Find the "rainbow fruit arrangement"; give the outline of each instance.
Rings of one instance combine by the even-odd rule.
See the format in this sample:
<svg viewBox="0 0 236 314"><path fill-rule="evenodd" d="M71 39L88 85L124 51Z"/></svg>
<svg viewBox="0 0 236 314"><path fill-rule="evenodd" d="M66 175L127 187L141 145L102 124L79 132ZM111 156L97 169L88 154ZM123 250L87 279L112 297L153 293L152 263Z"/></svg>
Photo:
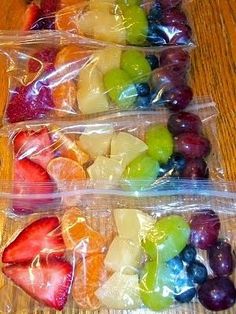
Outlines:
<svg viewBox="0 0 236 314"><path fill-rule="evenodd" d="M125 44L142 46L153 45L187 45L191 43L191 29L188 24L187 18L185 14L181 9L181 0L161 0L157 1L125 0L92 0L88 1L68 0L40 0L40 7L36 4L30 4L25 13L23 30L55 29L77 33L88 38L125 45Z"/></svg>
<svg viewBox="0 0 236 314"><path fill-rule="evenodd" d="M192 179L199 179L208 178L209 174L208 168L204 159L210 153L211 147L210 142L202 134L202 123L197 115L186 112L180 112L171 115L166 126L162 124L150 124L145 131L141 126L119 131L119 125L115 131L112 123L106 124L88 125L84 127L82 133L76 129L65 128L64 132L55 126L48 127L44 126L37 130L29 129L18 131L12 138L14 154L13 162L14 190L15 194L39 194L43 193L50 194L57 190L63 190L63 182L73 182L88 179L95 183L100 182L99 187L106 187L105 182L109 182L109 186L120 185L125 189L133 190L148 189L159 179L164 176L182 177ZM25 212L22 208L21 199L13 201L13 207L16 213ZM29 204L34 210L43 205L43 201L31 199ZM143 132L141 137L136 136L137 132Z"/></svg>
<svg viewBox="0 0 236 314"><path fill-rule="evenodd" d="M191 88L187 85L187 74L190 60L188 52L180 48L168 48L158 55L145 53L134 50L123 50L117 47L108 47L98 50L92 50L83 46L69 45L60 50L53 48L43 48L29 55L28 70L28 76L23 83L11 90L5 116L7 121L11 123L22 121L40 119L57 116L62 117L77 113L90 114L107 111L116 108L120 110L136 108L145 109L161 106L165 106L174 111L182 110L188 106L192 99L193 95Z"/></svg>
<svg viewBox="0 0 236 314"><path fill-rule="evenodd" d="M33 221L20 232L5 248L2 253L3 273L27 294L42 304L61 311L66 305L70 293L80 309L94 310L104 307L111 309L129 310L145 307L155 311L162 311L180 303L186 303L199 300L204 307L211 311L225 310L233 306L236 300L236 291L233 283L230 278L234 270L234 253L229 242L224 238L219 238L221 223L217 214L209 209L197 211L190 216L189 220L177 214L172 214L156 219L148 214L136 209L128 209L122 208L113 210L113 217L116 229L115 233L110 229L106 236L93 229L79 208L68 208L61 218L54 216L42 218ZM95 224L99 216L94 216ZM208 257L203 259L205 251Z"/></svg>

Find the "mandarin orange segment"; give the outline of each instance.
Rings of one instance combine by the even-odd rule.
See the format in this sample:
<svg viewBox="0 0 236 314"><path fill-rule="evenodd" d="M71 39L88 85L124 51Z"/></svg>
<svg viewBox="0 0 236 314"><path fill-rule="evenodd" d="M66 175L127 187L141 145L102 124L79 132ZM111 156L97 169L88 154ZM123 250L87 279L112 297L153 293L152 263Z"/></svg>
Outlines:
<svg viewBox="0 0 236 314"><path fill-rule="evenodd" d="M81 255L95 254L103 252L106 248L106 238L98 232L92 229L86 222L86 220L79 209L75 208L70 208L72 209L67 210L64 215L62 219L62 233L65 244L68 249L75 249L76 253L83 254Z"/></svg>
<svg viewBox="0 0 236 314"><path fill-rule="evenodd" d="M86 179L86 174L82 166L77 162L71 159L63 157L57 157L59 158L55 158L50 161L47 167L47 171L50 176L57 182L68 181L73 181L82 180Z"/></svg>
<svg viewBox="0 0 236 314"><path fill-rule="evenodd" d="M107 278L107 273L104 266L104 254L95 254L97 255L92 255L82 260L77 266L75 273L75 277L72 290L73 297L75 301L79 306L82 309L96 310L102 305L95 295L95 291L104 283Z"/></svg>
<svg viewBox="0 0 236 314"><path fill-rule="evenodd" d="M76 5L72 6L67 6L58 11L57 12L55 15L55 28L56 30L67 31L72 31L76 33L78 32L77 28L77 24L76 21L78 13L80 9L80 6Z"/></svg>

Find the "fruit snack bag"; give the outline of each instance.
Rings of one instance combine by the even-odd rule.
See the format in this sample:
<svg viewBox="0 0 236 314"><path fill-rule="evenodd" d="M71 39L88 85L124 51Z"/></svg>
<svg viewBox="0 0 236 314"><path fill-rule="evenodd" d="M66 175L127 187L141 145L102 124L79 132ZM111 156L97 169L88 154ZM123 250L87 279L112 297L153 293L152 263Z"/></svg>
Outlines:
<svg viewBox="0 0 236 314"><path fill-rule="evenodd" d="M98 188L107 189L115 187L133 191L148 190L161 183L163 179L171 177L197 180L209 178L218 179L223 177L215 128L216 109L214 103L194 104L192 110L169 114L168 110L137 112L121 112L84 121L36 122L27 123L23 122L5 126L0 132L1 136L6 137L12 157L12 187L15 197L9 209L16 214L25 214L39 211L43 208L54 207L63 202L58 196L58 192L65 191L79 185L81 189L91 189ZM22 197L26 194L33 195L29 199Z"/></svg>
<svg viewBox="0 0 236 314"><path fill-rule="evenodd" d="M176 45L193 46L192 30L189 24L186 13L186 1L176 0L143 0L91 0L87 1L47 0L42 0L40 4L32 3L28 6L24 17L23 30L40 30L44 29L64 31L80 37L84 39L100 42L109 42L123 45L138 46L155 46Z"/></svg>
<svg viewBox="0 0 236 314"><path fill-rule="evenodd" d="M68 43L68 37L57 33L47 32L40 36L35 32L31 34L15 36L2 35L3 43L0 49L8 58L9 92L4 117L4 123L11 123L28 120L70 117L88 118L89 116L106 112L126 110L154 110L164 105L174 112L185 108L191 103L193 96L192 90L188 83L188 74L190 66L190 58L188 50L180 48L167 48L157 52L151 49L134 49L112 45L108 46L100 46L82 45L77 40L75 44ZM15 39L17 44L9 49L7 42L12 43Z"/></svg>
<svg viewBox="0 0 236 314"><path fill-rule="evenodd" d="M194 314L228 310L220 313L235 313L236 292L235 287L235 224L236 196L234 183L179 180L171 179L151 191L138 193L126 192L117 189L108 191L97 190L92 191L84 190L80 201L73 207L65 207L60 213L36 215L20 218L6 217L2 224L1 261L0 311L11 313L36 313L40 311L47 313L57 313L52 310L62 310L65 314L73 312L81 313L85 310L100 310L104 314L108 310L137 310L142 314L150 311L173 314L177 312ZM73 190L77 195L80 190Z"/></svg>

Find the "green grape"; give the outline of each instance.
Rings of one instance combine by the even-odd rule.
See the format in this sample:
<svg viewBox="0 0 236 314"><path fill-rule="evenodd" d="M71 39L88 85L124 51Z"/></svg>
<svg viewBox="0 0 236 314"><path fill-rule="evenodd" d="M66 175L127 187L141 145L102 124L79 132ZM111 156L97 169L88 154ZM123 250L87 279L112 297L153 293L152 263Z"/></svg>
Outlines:
<svg viewBox="0 0 236 314"><path fill-rule="evenodd" d="M167 128L162 125L154 125L156 126L152 126L147 130L146 135L146 143L148 146L148 152L151 157L155 159L161 164L166 164L170 156L172 155L173 151L173 138L171 134L168 130Z"/></svg>
<svg viewBox="0 0 236 314"><path fill-rule="evenodd" d="M144 268L143 276L140 282L140 296L145 306L146 306L152 310L156 311L160 311L168 309L172 305L174 300L173 295L174 285L174 281L168 268L165 263L161 263L157 261L153 261L147 262Z"/></svg>
<svg viewBox="0 0 236 314"><path fill-rule="evenodd" d="M190 232L190 228L188 224L181 216L175 215L169 215L171 216L164 217L157 221L156 223L148 233L142 243L142 245L145 251L152 259L156 259L157 253L162 261L167 261L171 259L177 255L183 250L187 243L189 238Z"/></svg>
<svg viewBox="0 0 236 314"><path fill-rule="evenodd" d="M127 167L124 173L123 179L124 179L126 184L125 187L128 185L129 188L133 190L138 190L146 188L150 186L156 179L157 175L159 171L159 165L157 161L153 159L145 153L139 156L130 163Z"/></svg>
<svg viewBox="0 0 236 314"><path fill-rule="evenodd" d="M127 36L127 40L129 44L136 45L142 45L145 43L148 31L148 23L146 15L144 10L138 6L136 5L132 5L134 6L128 6L125 8L123 8L124 22L126 28Z"/></svg>
<svg viewBox="0 0 236 314"><path fill-rule="evenodd" d="M107 90L110 97L117 105L124 109L132 107L136 99L137 95L137 90L130 77L126 72L120 69L112 69L105 74L103 79L105 88Z"/></svg>
<svg viewBox="0 0 236 314"><path fill-rule="evenodd" d="M128 50L128 51L123 52L121 58L121 68L128 73L133 80L137 83L138 82L145 82L149 80L151 73L151 68L148 61L146 60L145 56L141 52L132 50Z"/></svg>

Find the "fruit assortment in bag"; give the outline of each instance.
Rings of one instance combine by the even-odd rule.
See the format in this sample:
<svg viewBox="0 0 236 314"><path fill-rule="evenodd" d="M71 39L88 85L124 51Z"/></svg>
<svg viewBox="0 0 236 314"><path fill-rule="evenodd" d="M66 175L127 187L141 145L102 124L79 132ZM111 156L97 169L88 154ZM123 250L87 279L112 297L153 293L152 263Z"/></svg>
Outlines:
<svg viewBox="0 0 236 314"><path fill-rule="evenodd" d="M64 121L57 124L53 122L44 124L40 122L31 124L19 123L3 129L4 136L10 136L10 147L13 153L13 160L12 173L14 193L20 195L13 202L12 207L15 213L24 213L37 211L47 203L49 207L57 207L61 200L56 197L56 192L65 190L69 184L81 184L85 189L90 187L109 188L113 186L118 186L125 190L137 191L151 189L160 183L164 178L169 177L193 179L203 179L208 178L210 173L211 178L220 178L220 166L212 153L218 148L211 133L212 127L209 121L213 121L216 114L214 104L209 104L208 111L204 103L201 110L201 105L196 105L194 112L182 112L170 114L165 109L158 112L133 112L104 116L96 119L82 122ZM47 200L36 199L29 199L26 205L20 197L25 194L48 194Z"/></svg>
<svg viewBox="0 0 236 314"><path fill-rule="evenodd" d="M94 310L106 308L120 310L147 309L155 311L174 310L184 304L195 307L197 313L204 308L211 311L218 311L233 308L236 300L236 291L234 283L235 269L235 248L233 234L233 223L235 219L235 199L225 196L213 189L208 191L209 183L204 183L197 188L192 188L191 182L187 182L185 191L176 196L176 190L155 192L137 197L115 191L110 196L93 193L83 195L80 207L67 208L59 215L53 215L16 220L7 217L6 225L11 232L4 233L4 240L1 252L2 271L5 276L4 286L0 293L7 293L11 299L13 295L12 283L21 290L16 301L9 304L1 297L0 310L7 305L10 314L14 312L14 307L19 308L18 302L31 299L22 310L28 310L31 305L36 309L44 305L53 309L70 311L71 309ZM199 195L207 190L209 195L204 198ZM224 199L224 203L217 202ZM74 300L73 306L70 299Z"/></svg>
<svg viewBox="0 0 236 314"><path fill-rule="evenodd" d="M140 50L123 48L114 45L101 48L76 44L63 45L59 43L49 45L41 44L32 44L30 38L35 41L31 34L29 38L21 38L22 44L11 50L1 48L9 57L9 93L5 111L4 123L11 123L29 120L55 118L59 119L72 116L84 117L88 115L121 110L133 109L146 110L166 106L172 111L179 111L184 109L191 103L193 96L192 90L188 83L188 74L190 59L188 51L181 48L168 48L159 53L152 50ZM49 40L46 35L39 40ZM58 35L54 41L64 38Z"/></svg>
<svg viewBox="0 0 236 314"><path fill-rule="evenodd" d="M182 8L182 0L163 0L155 1L151 0L147 1L133 0L99 0L79 1L65 0L61 1L57 0L41 0L39 5L31 3L25 12L23 30L41 30L43 29L65 31L78 35L84 39L91 40L114 43L124 45L147 46L182 45L189 45L193 44L192 35L192 31L188 23L187 17Z"/></svg>

